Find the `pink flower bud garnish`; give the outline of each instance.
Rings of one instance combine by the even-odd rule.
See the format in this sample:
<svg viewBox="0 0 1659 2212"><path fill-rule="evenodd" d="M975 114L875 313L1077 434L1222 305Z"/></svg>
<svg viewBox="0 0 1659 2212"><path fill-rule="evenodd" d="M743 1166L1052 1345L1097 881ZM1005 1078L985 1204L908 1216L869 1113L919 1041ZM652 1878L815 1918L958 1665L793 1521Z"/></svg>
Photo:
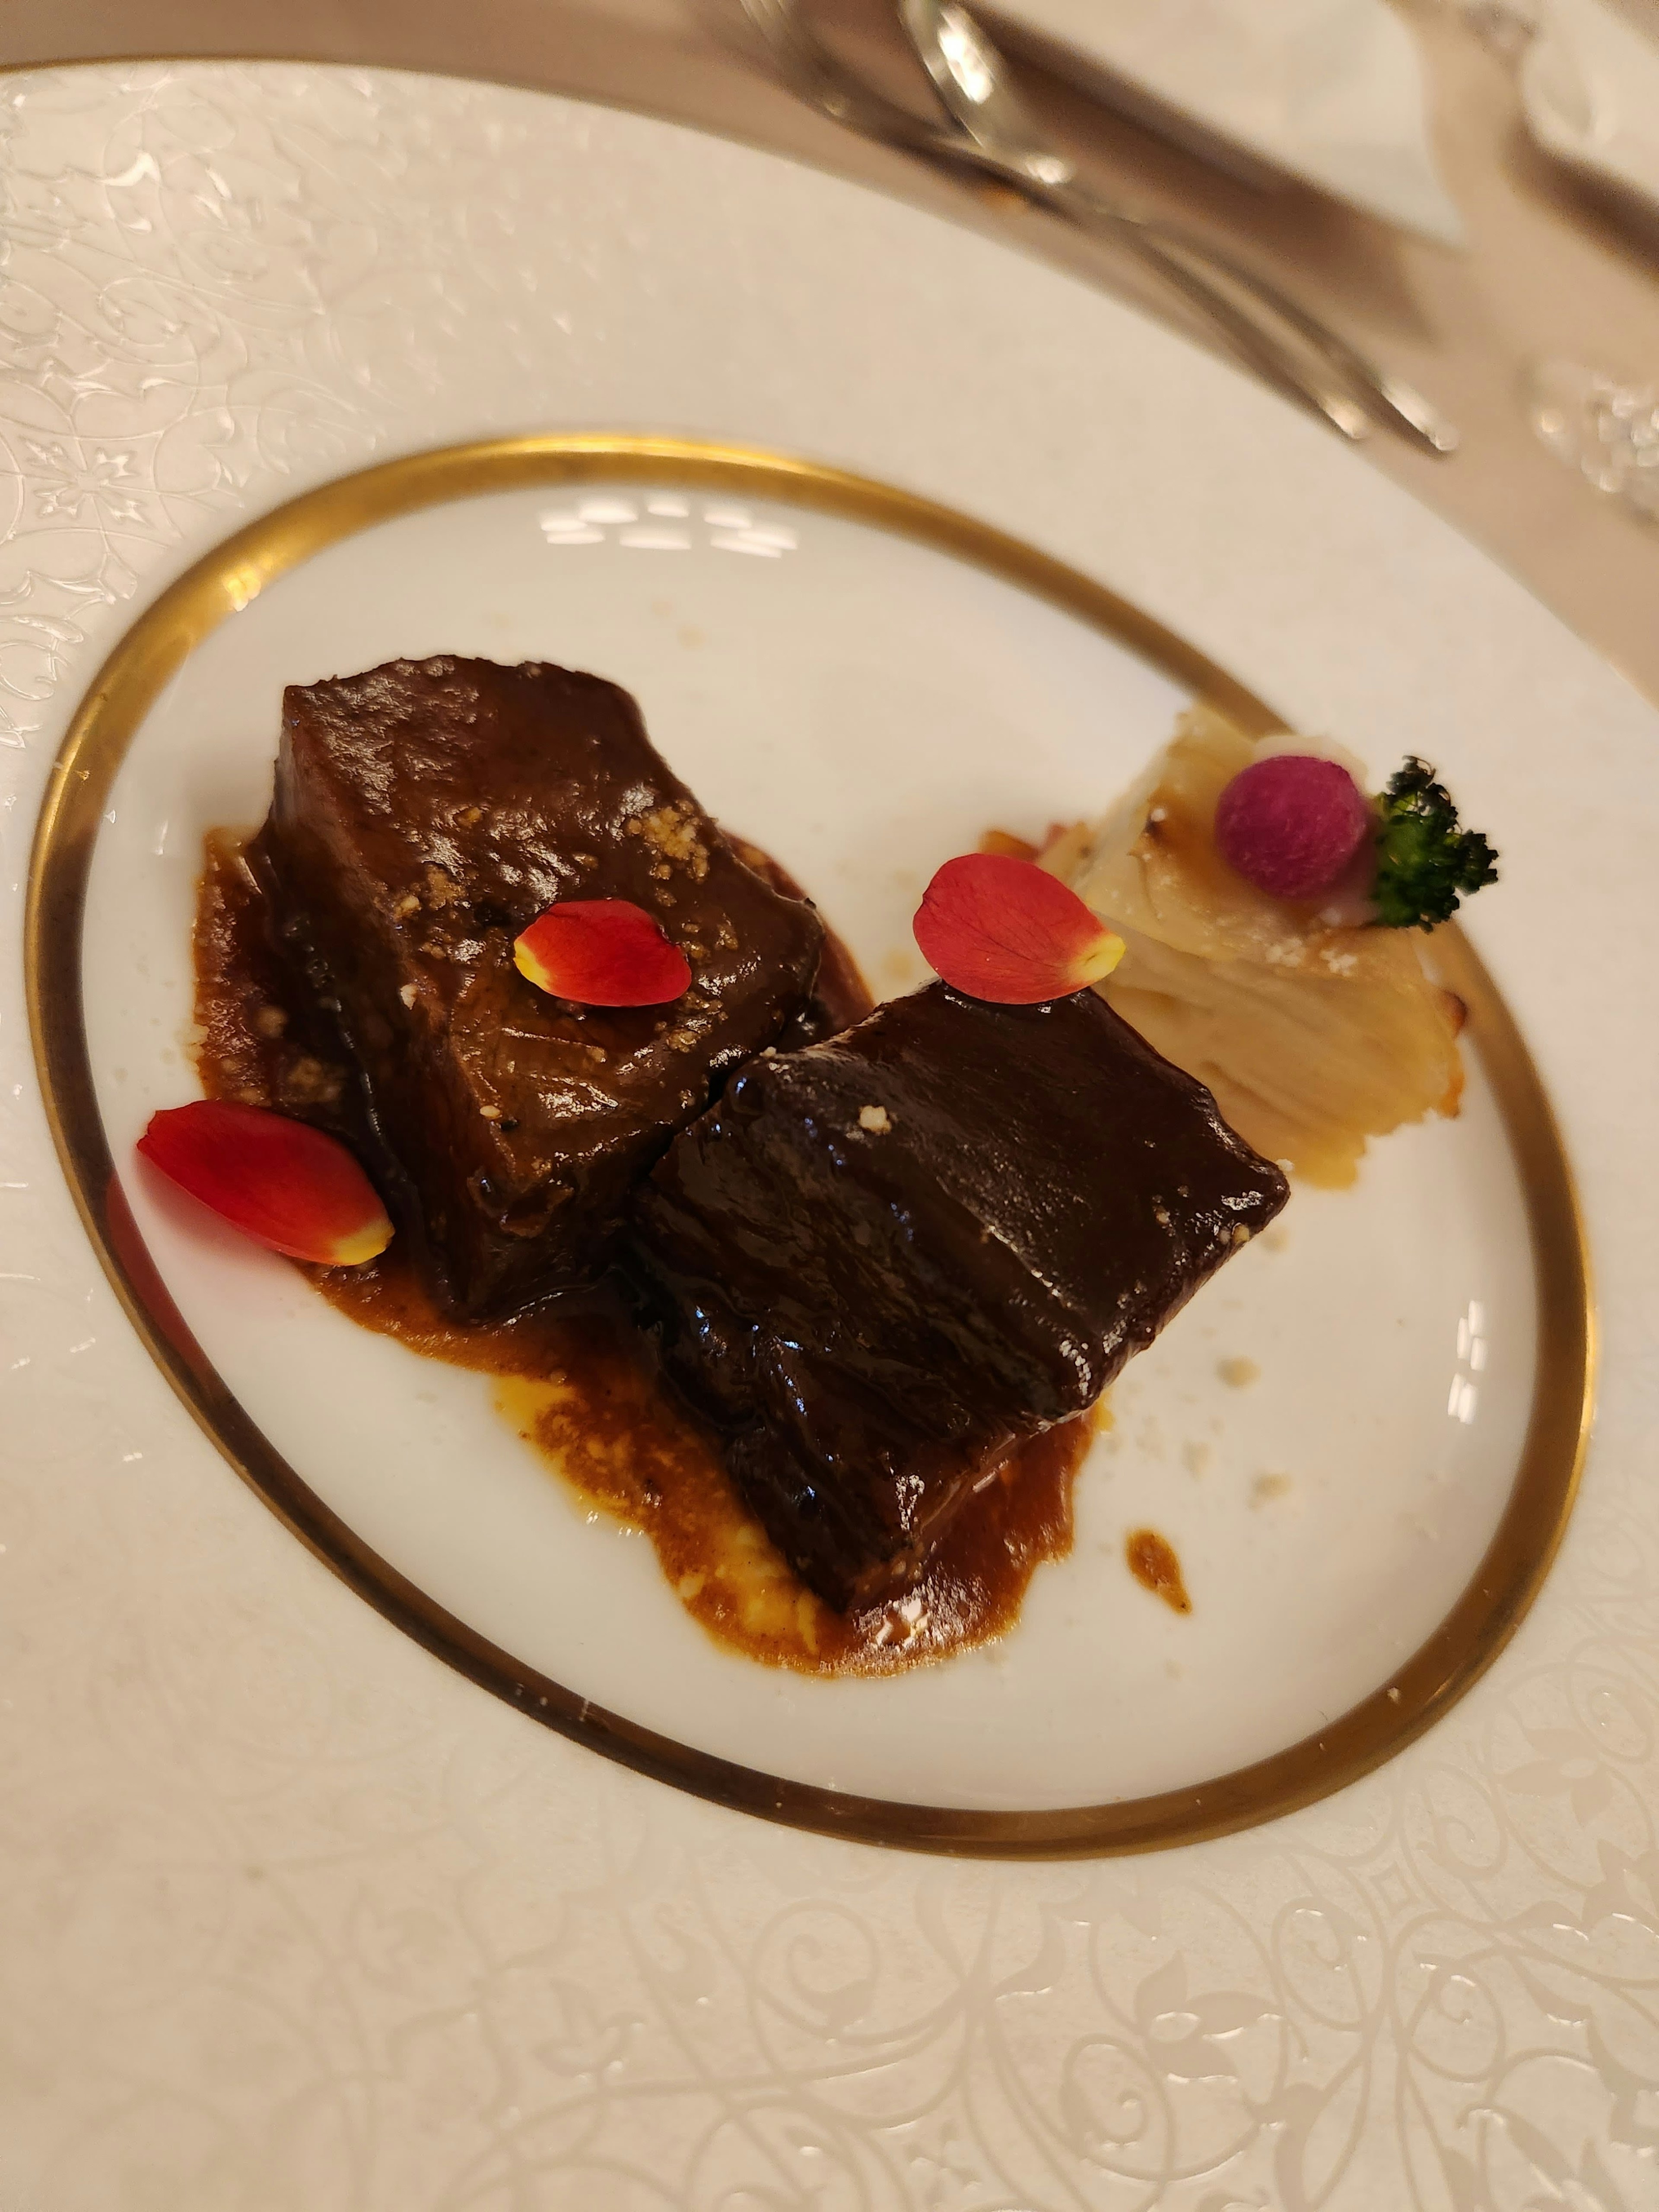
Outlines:
<svg viewBox="0 0 1659 2212"><path fill-rule="evenodd" d="M1278 898L1301 901L1317 897L1336 886L1367 837L1375 837L1378 826L1374 809L1347 770L1337 763L1310 756L1282 753L1254 763L1234 777L1223 792L1215 815L1215 837L1220 854L1237 872L1256 888Z"/></svg>
<svg viewBox="0 0 1659 2212"><path fill-rule="evenodd" d="M945 982L965 995L998 1004L1036 1004L1070 995L1111 974L1124 953L1124 941L1104 926L1075 892L1030 861L1003 854L980 853L950 860L936 872L913 922L916 944Z"/></svg>
<svg viewBox="0 0 1659 2212"><path fill-rule="evenodd" d="M138 1152L180 1188L244 1234L287 1257L331 1266L356 1266L384 1251L394 1231L369 1178L344 1145L320 1130L267 1109L229 1101L200 1100L154 1115L137 1146Z"/></svg>
<svg viewBox="0 0 1659 2212"><path fill-rule="evenodd" d="M548 908L516 939L513 951L518 969L541 991L582 1005L606 1007L649 1006L679 999L691 983L692 972L685 954L667 939L652 915L629 901L562 901Z"/></svg>

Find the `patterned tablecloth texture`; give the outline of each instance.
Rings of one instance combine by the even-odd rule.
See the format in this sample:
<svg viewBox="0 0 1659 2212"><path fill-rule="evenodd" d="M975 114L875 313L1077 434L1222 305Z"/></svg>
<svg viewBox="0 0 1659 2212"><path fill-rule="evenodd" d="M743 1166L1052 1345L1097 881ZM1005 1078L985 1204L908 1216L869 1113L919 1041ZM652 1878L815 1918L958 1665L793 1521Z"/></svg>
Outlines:
<svg viewBox="0 0 1659 2212"><path fill-rule="evenodd" d="M953 1864L809 1841L671 1796L549 1736L427 1659L313 1564L191 1435L117 1313L46 1160L13 961L0 982L0 2212L1219 2212L1249 2206L1636 2212L1659 2201L1659 1652L1655 1639L1659 1364L1624 1398L1544 1607L1502 1668L1408 1760L1291 1822L1204 1849L1136 1861L1026 1868ZM5 202L0 263L0 832L14 902L56 730L136 600L245 513L416 438L449 336L484 315L518 373L559 335L509 236L533 202L538 148L584 126L530 95L362 72L123 64L0 84Z"/></svg>

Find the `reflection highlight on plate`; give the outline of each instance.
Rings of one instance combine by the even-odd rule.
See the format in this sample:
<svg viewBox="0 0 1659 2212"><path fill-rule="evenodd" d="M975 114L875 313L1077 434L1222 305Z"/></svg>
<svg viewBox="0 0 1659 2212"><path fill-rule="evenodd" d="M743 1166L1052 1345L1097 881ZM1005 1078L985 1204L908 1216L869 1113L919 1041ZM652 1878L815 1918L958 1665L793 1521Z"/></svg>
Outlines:
<svg viewBox="0 0 1659 2212"><path fill-rule="evenodd" d="M544 542L560 548L611 543L629 550L664 552L690 552L699 547L775 561L799 548L799 531L772 518L757 520L751 508L719 502L705 504L696 515L690 501L674 493L653 492L635 501L611 496L587 497L570 507L546 509L538 519ZM662 527L668 521L684 521L689 526L684 530ZM699 521L702 526L701 537L694 534Z"/></svg>
<svg viewBox="0 0 1659 2212"><path fill-rule="evenodd" d="M1477 1409L1480 1387L1473 1378L1482 1372L1487 1365L1489 1348L1486 1306L1480 1301L1472 1299L1458 1323L1456 1356L1460 1370L1467 1370L1454 1375L1447 1407L1448 1415L1467 1426L1474 1422Z"/></svg>

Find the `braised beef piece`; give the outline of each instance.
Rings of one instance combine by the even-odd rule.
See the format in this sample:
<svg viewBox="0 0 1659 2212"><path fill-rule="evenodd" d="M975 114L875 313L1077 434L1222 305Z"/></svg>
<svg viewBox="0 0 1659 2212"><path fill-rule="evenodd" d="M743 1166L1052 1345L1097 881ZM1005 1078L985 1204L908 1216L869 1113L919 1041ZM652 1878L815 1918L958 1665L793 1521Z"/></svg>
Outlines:
<svg viewBox="0 0 1659 2212"><path fill-rule="evenodd" d="M283 936L337 1014L404 1230L422 1242L440 1291L462 1316L499 1315L544 1293L587 1285L607 1262L620 1211L631 1188L679 1129L704 1110L730 1072L781 1035L809 1003L824 933L810 905L781 895L744 864L652 745L629 695L600 678L537 663L511 667L447 656L288 690L273 806L256 852ZM627 898L653 914L691 962L693 987L672 1006L623 1010L586 1008L544 995L515 969L514 937L560 897Z"/></svg>
<svg viewBox="0 0 1659 2212"><path fill-rule="evenodd" d="M630 1262L671 1376L720 1433L732 1474L773 1539L805 1582L839 1610L896 1595L915 1577L955 1511L1025 1437L1086 1408L1231 1253L1275 1217L1288 1196L1285 1178L1224 1124L1207 1091L1161 1058L1092 992L1040 1006L995 1006L960 996L941 983L884 1006L838 1039L755 1061L670 1149L635 1198Z"/></svg>

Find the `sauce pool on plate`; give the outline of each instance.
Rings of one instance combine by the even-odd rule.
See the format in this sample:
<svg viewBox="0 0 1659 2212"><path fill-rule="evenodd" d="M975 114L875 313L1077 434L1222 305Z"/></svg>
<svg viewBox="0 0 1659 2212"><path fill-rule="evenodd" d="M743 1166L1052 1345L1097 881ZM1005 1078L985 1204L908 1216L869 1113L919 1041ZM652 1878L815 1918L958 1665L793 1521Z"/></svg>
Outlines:
<svg viewBox="0 0 1659 2212"><path fill-rule="evenodd" d="M921 1580L903 1598L844 1616L823 1603L789 1569L735 1491L712 1438L657 1382L646 1346L617 1306L598 1298L581 1309L544 1307L501 1322L460 1323L443 1316L394 1243L380 1259L358 1269L307 1269L325 1297L354 1320L427 1356L493 1376L499 1411L587 1509L647 1534L677 1598L719 1643L761 1662L811 1674L886 1674L940 1660L1005 1632L1013 1624L1036 1567L1071 1550L1073 1480L1091 1437L1091 1418L1065 1422L1024 1445L988 1478L954 1524ZM273 1108L327 1127L362 1148L354 1085L337 1042L270 932L264 896L240 836L220 830L208 837L195 928L197 1058L206 1094ZM850 955L831 935L818 986L820 1035L859 1020L872 1003ZM798 887L757 848L738 845L744 861L793 896Z"/></svg>
<svg viewBox="0 0 1659 2212"><path fill-rule="evenodd" d="M1172 1546L1163 1536L1148 1528L1132 1531L1126 1540L1125 1554L1130 1571L1144 1588L1160 1598L1179 1614L1192 1611L1191 1601L1185 1587L1180 1561Z"/></svg>

